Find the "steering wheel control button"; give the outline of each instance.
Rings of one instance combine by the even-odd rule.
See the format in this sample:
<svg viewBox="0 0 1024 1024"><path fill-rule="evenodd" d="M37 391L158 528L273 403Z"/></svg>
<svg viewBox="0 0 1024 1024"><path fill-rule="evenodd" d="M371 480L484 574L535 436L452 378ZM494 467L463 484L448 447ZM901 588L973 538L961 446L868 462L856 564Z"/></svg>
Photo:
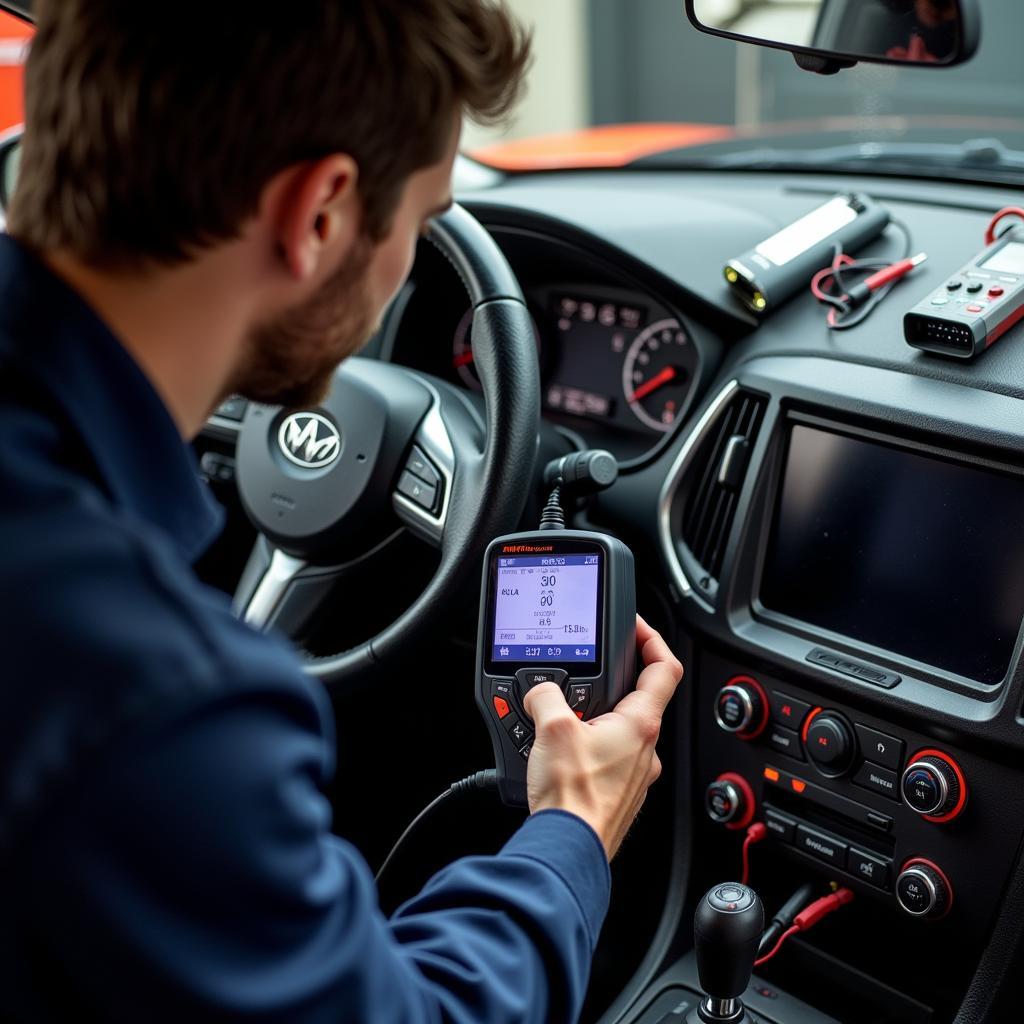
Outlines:
<svg viewBox="0 0 1024 1024"><path fill-rule="evenodd" d="M776 838L787 844L793 844L795 837L796 824L795 820L771 808L765 808L764 815L764 823L769 833Z"/></svg>
<svg viewBox="0 0 1024 1024"><path fill-rule="evenodd" d="M434 487L440 486L441 478L440 474L420 448L414 445L406 466L407 470L422 481Z"/></svg>
<svg viewBox="0 0 1024 1024"><path fill-rule="evenodd" d="M240 422L244 417L249 405L248 400L239 396L233 396L221 404L215 411L214 415L224 419Z"/></svg>
<svg viewBox="0 0 1024 1024"><path fill-rule="evenodd" d="M810 704L790 696L782 692L773 690L770 694L770 705L772 718L781 725L798 731L811 708Z"/></svg>
<svg viewBox="0 0 1024 1024"><path fill-rule="evenodd" d="M429 485L407 470L402 473L397 491L427 511L432 513L436 511L438 493L437 488Z"/></svg>
<svg viewBox="0 0 1024 1024"><path fill-rule="evenodd" d="M904 748L904 744L902 740L880 732L860 723L855 723L855 730L859 741L861 754L866 759L893 771L899 771L902 765Z"/></svg>
<svg viewBox="0 0 1024 1024"><path fill-rule="evenodd" d="M777 752L801 761L805 759L799 733L793 730L779 726L771 725L767 733L767 741L769 746Z"/></svg>
<svg viewBox="0 0 1024 1024"><path fill-rule="evenodd" d="M869 762L864 762L852 779L854 784L898 802L901 800L899 778L896 772Z"/></svg>
<svg viewBox="0 0 1024 1024"><path fill-rule="evenodd" d="M821 712L813 717L806 729L804 737L804 744L808 756L819 772L827 777L836 777L845 773L851 765L854 754L854 741L852 732L845 720L835 712Z"/></svg>
<svg viewBox="0 0 1024 1024"><path fill-rule="evenodd" d="M927 862L920 860L907 861L896 882L896 896L903 910L912 916L934 918L940 917L950 909L952 899L952 892L948 882L943 873Z"/></svg>
<svg viewBox="0 0 1024 1024"><path fill-rule="evenodd" d="M841 868L845 867L847 852L847 844L836 838L803 825L797 825L794 847L823 862Z"/></svg>
<svg viewBox="0 0 1024 1024"><path fill-rule="evenodd" d="M847 871L861 880L884 891L889 891L891 878L892 861L877 854L862 850L851 846L849 850L847 862Z"/></svg>
<svg viewBox="0 0 1024 1024"><path fill-rule="evenodd" d="M715 699L714 712L715 719L720 728L747 740L759 734L766 724L768 712L763 691L758 683L749 677L740 676L733 679L721 689Z"/></svg>
<svg viewBox="0 0 1024 1024"><path fill-rule="evenodd" d="M937 751L925 751L915 755L903 775L901 787L903 800L911 809L933 821L948 821L960 814L966 799L966 791L962 773L952 758Z"/></svg>
<svg viewBox="0 0 1024 1024"><path fill-rule="evenodd" d="M589 708L592 694L592 684L570 684L567 698L570 709L575 713L578 718L582 719Z"/></svg>

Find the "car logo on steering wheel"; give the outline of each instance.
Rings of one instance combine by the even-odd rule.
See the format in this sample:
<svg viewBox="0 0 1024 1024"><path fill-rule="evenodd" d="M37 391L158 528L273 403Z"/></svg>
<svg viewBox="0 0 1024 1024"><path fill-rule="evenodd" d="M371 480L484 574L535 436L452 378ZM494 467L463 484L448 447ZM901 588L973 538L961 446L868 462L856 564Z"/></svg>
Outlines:
<svg viewBox="0 0 1024 1024"><path fill-rule="evenodd" d="M341 435L333 423L318 413L302 412L289 415L281 424L278 434L279 447L286 458L304 468L318 469L328 466L339 457L341 449Z"/></svg>

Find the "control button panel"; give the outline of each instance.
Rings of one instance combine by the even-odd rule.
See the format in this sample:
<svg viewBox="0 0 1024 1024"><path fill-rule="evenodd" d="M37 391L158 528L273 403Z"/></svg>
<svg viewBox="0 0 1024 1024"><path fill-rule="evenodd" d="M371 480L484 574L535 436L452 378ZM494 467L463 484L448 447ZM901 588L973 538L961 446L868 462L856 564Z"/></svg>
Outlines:
<svg viewBox="0 0 1024 1024"><path fill-rule="evenodd" d="M785 843L790 844L795 840L796 823L794 819L771 808L766 808L764 814L764 823L769 833Z"/></svg>
<svg viewBox="0 0 1024 1024"><path fill-rule="evenodd" d="M902 765L904 746L903 741L860 723L855 723L855 728L862 756L867 760L893 771L899 771Z"/></svg>
<svg viewBox="0 0 1024 1024"><path fill-rule="evenodd" d="M816 830L803 825L797 825L795 835L794 845L800 850L821 861L841 868L845 866L848 845L838 838Z"/></svg>
<svg viewBox="0 0 1024 1024"><path fill-rule="evenodd" d="M802 743L798 732L778 725L770 724L765 735L767 744L775 751L801 761L805 759Z"/></svg>
<svg viewBox="0 0 1024 1024"><path fill-rule="evenodd" d="M891 860L859 848L855 846L850 846L846 865L849 873L882 890L889 891L890 887L892 864Z"/></svg>
<svg viewBox="0 0 1024 1024"><path fill-rule="evenodd" d="M781 691L773 690L770 695L770 701L771 715L774 721L785 727L798 732L811 708L809 703L799 700Z"/></svg>
<svg viewBox="0 0 1024 1024"><path fill-rule="evenodd" d="M853 777L853 783L864 788L896 801L900 801L900 782L896 772L890 770L868 762L864 762Z"/></svg>

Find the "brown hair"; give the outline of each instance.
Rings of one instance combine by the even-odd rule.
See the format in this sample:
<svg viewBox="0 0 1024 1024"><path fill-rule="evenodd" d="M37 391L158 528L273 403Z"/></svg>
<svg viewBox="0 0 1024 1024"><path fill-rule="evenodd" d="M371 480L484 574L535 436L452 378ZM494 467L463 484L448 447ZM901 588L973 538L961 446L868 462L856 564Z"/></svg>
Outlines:
<svg viewBox="0 0 1024 1024"><path fill-rule="evenodd" d="M240 3L234 0L176 4L174 19L137 0L44 0L37 4L37 31L26 67L26 127L22 165L8 220L10 233L35 249L64 249L97 266L125 267L186 261L196 250L237 236L244 222L255 213L265 185L284 168L338 152L350 154L359 165L365 232L378 241L386 235L408 176L442 158L457 110L483 122L501 119L515 102L529 57L529 39L500 0L293 0L288 4Z"/></svg>

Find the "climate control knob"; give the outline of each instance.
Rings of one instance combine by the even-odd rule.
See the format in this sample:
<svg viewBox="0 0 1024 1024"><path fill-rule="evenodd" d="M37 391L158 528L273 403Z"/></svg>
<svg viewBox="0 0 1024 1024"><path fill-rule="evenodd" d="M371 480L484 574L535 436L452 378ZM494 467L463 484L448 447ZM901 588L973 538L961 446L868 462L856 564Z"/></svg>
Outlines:
<svg viewBox="0 0 1024 1024"><path fill-rule="evenodd" d="M767 723L768 715L767 699L763 689L754 679L748 676L736 676L720 689L715 700L714 713L717 724L724 730L735 734L744 739L751 739L760 734Z"/></svg>
<svg viewBox="0 0 1024 1024"><path fill-rule="evenodd" d="M755 807L755 798L751 787L743 777L735 773L726 773L721 775L709 785L705 793L705 809L711 820L731 830L744 829L753 819Z"/></svg>
<svg viewBox="0 0 1024 1024"><path fill-rule="evenodd" d="M901 789L904 802L913 810L922 815L928 820L938 822L950 821L961 813L966 802L966 783L959 765L949 756L940 751L925 750L912 757L902 776Z"/></svg>
<svg viewBox="0 0 1024 1024"><path fill-rule="evenodd" d="M855 741L853 731L845 719L836 712L824 711L812 715L804 730L804 745L808 756L820 773L828 777L836 777L845 773L851 766L855 752Z"/></svg>
<svg viewBox="0 0 1024 1024"><path fill-rule="evenodd" d="M939 918L949 911L952 902L952 889L946 876L933 863L920 859L913 859L906 863L896 881L896 896L901 908L911 916L923 918Z"/></svg>

